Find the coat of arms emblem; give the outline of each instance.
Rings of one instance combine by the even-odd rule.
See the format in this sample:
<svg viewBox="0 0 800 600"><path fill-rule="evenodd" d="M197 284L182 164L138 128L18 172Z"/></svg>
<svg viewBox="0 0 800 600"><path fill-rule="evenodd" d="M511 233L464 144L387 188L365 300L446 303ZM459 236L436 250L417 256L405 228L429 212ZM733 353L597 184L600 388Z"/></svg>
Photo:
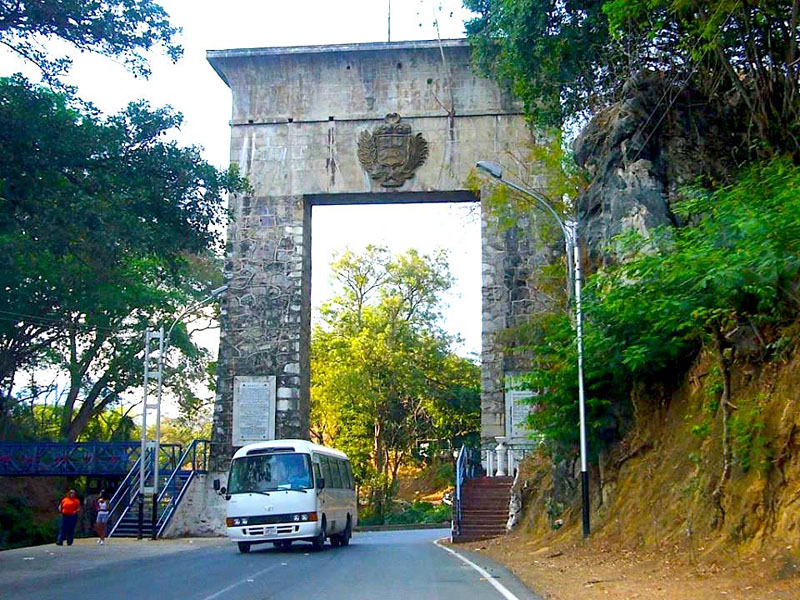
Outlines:
<svg viewBox="0 0 800 600"><path fill-rule="evenodd" d="M410 124L403 122L398 113L391 113L385 116L385 123L377 127L374 132L362 131L358 141L358 155L362 166L369 174L371 178L378 181L384 187L400 187L408 179L414 175L414 171L426 161L428 154L428 144L420 132L412 136Z"/></svg>

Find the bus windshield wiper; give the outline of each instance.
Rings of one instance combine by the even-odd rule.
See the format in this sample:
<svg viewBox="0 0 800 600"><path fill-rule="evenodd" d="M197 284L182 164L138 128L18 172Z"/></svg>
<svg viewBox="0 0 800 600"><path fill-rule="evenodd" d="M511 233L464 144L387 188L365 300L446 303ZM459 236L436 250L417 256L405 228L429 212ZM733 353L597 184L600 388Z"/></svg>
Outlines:
<svg viewBox="0 0 800 600"><path fill-rule="evenodd" d="M298 492L307 493L307 490L302 488L290 488L292 487L284 488L279 487L277 488L270 488L270 491L294 491Z"/></svg>

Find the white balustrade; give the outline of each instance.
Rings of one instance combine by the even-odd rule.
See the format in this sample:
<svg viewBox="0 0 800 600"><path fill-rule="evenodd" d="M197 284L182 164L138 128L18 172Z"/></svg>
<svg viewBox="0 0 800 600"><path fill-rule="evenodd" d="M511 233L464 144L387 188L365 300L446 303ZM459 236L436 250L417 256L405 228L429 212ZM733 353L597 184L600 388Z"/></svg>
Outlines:
<svg viewBox="0 0 800 600"><path fill-rule="evenodd" d="M500 477L502 476L506 476L506 461L508 448L505 443L508 438L503 436L499 436L495 438L498 442L498 444L495 450L497 462L497 467L496 476Z"/></svg>

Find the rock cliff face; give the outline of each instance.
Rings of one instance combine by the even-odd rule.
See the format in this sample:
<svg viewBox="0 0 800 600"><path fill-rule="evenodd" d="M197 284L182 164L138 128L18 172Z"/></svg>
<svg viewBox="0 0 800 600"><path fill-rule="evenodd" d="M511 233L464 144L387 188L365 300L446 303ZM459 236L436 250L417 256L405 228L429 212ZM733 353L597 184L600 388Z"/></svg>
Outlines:
<svg viewBox="0 0 800 600"><path fill-rule="evenodd" d="M614 236L632 227L646 236L654 227L680 224L671 210L683 187L702 175L714 177L726 171L726 140L731 131L720 126L720 121L697 93L664 80L662 76L648 72L639 74L625 85L623 100L595 115L572 145L578 164L589 172L592 182L578 201L580 232L593 262L606 263L617 256L611 244Z"/></svg>

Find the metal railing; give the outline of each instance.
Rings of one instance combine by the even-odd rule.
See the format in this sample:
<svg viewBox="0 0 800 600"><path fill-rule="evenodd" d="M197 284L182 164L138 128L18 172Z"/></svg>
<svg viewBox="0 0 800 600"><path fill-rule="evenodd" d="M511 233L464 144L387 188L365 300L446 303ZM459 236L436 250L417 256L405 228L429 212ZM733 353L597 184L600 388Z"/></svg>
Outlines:
<svg viewBox="0 0 800 600"><path fill-rule="evenodd" d="M462 517L462 490L464 482L467 476L468 458L468 451L465 445L460 448L456 462L455 485L455 496L453 506L453 517L451 525L451 535L456 536L460 534L460 530Z"/></svg>
<svg viewBox="0 0 800 600"><path fill-rule="evenodd" d="M199 473L206 473L208 469L211 441L207 440L194 440L182 455L177 466L166 481L156 501L158 507L157 511L158 517L153 537L161 537L194 478ZM181 481L181 474L187 474L185 481Z"/></svg>
<svg viewBox="0 0 800 600"><path fill-rule="evenodd" d="M125 475L139 456L140 452L139 444L130 442L96 442L74 443L40 442L0 442L0 476L104 476Z"/></svg>
<svg viewBox="0 0 800 600"><path fill-rule="evenodd" d="M127 513L136 505L140 492L140 472L141 456L134 463L121 483L116 490L109 502L109 538L113 535ZM180 463L179 455L182 448L181 444L162 444L159 450L159 462L163 472L174 472ZM153 448L148 448L145 457L145 480L152 478L154 464L153 455Z"/></svg>
<svg viewBox="0 0 800 600"><path fill-rule="evenodd" d="M114 533L123 516L134 503L137 497L139 488L138 485L139 468L141 457L139 457L134 464L113 495L109 503L108 536L111 537ZM149 474L150 468L146 465ZM148 460L148 464L152 461Z"/></svg>

